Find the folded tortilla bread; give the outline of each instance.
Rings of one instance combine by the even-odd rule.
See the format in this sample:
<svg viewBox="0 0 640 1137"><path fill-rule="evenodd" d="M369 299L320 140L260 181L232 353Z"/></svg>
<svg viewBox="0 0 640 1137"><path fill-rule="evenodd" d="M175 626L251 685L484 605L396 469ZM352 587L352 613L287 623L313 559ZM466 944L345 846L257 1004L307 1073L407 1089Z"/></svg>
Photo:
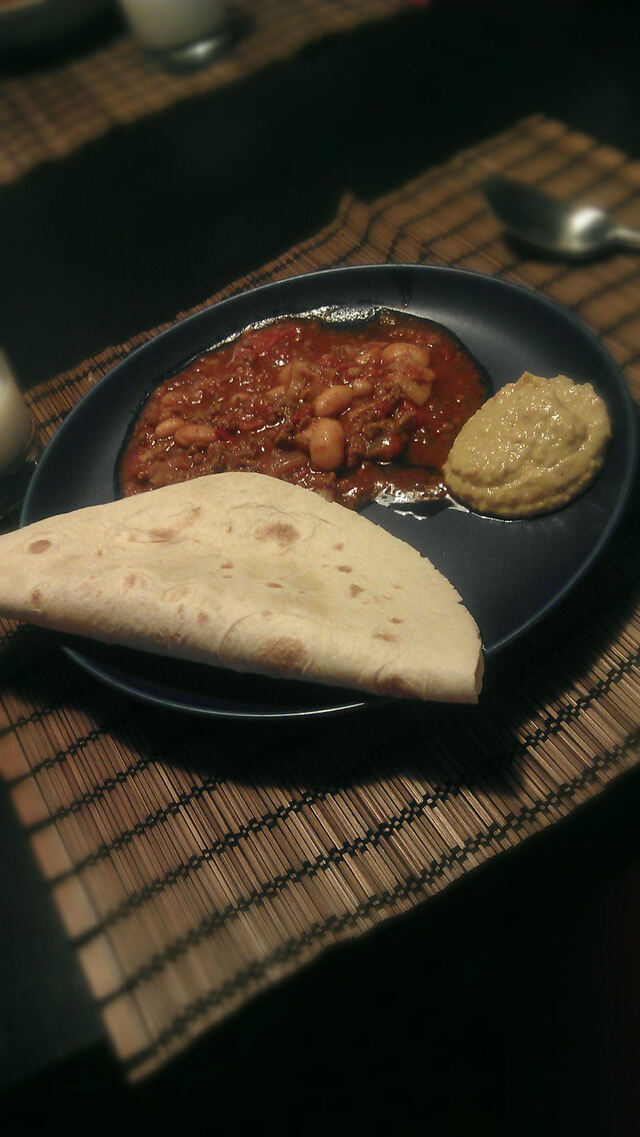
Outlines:
<svg viewBox="0 0 640 1137"><path fill-rule="evenodd" d="M216 474L46 519L0 537L0 614L74 635L235 670L356 688L386 696L475 703L483 674L479 631L453 586L418 552L360 515L303 488L259 474L240 472Z"/></svg>

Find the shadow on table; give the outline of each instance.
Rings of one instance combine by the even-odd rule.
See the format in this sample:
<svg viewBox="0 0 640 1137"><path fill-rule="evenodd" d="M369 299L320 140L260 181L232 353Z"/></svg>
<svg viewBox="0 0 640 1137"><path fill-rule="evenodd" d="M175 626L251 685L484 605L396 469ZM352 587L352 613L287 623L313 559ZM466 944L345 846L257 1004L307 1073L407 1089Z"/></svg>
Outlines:
<svg viewBox="0 0 640 1137"><path fill-rule="evenodd" d="M96 1114L126 1134L149 1122L181 1123L202 1115L212 1127L248 1132L268 1119L285 1132L329 1131L416 1132L532 1137L574 1134L614 1137L634 1131L611 1124L612 1094L618 1094L618 1114L633 1103L632 1086L621 1103L619 1077L610 1064L622 1041L612 1036L611 1012L600 976L611 962L605 928L607 879L640 851L635 819L640 805L640 777L634 773L551 832L454 885L415 914L394 920L356 944L333 949L298 975L256 999L155 1076L134 1089L127 1087L106 1047L94 1047L4 1097L0 1112L11 1133L39 1122L50 1130Z"/></svg>

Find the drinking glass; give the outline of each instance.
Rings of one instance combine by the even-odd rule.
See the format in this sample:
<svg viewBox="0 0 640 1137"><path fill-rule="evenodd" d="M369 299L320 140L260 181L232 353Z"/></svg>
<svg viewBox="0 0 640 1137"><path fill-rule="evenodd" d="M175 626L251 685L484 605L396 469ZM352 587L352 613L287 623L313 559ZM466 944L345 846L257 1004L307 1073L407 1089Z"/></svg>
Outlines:
<svg viewBox="0 0 640 1137"><path fill-rule="evenodd" d="M209 62L224 50L230 40L230 16L225 0L119 0L121 8L138 43L148 55L169 69L195 69Z"/></svg>
<svg viewBox="0 0 640 1137"><path fill-rule="evenodd" d="M23 498L41 452L42 446L29 410L19 389L5 353L0 350L0 522L6 521L17 509Z"/></svg>

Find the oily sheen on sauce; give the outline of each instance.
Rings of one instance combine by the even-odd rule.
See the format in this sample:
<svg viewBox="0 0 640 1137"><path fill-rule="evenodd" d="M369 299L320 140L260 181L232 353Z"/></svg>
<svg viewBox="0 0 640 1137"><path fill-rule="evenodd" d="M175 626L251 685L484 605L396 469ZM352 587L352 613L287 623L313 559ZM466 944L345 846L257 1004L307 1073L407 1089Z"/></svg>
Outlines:
<svg viewBox="0 0 640 1137"><path fill-rule="evenodd" d="M452 332L433 322L382 310L373 318L346 325L315 318L288 318L245 330L239 337L194 359L187 367L158 386L143 405L122 456L119 471L121 491L126 496L211 473L233 470L251 470L298 484L349 507L360 508L379 493L410 490L417 500L434 500L446 494L441 468L458 431L485 399L489 387L483 370Z"/></svg>

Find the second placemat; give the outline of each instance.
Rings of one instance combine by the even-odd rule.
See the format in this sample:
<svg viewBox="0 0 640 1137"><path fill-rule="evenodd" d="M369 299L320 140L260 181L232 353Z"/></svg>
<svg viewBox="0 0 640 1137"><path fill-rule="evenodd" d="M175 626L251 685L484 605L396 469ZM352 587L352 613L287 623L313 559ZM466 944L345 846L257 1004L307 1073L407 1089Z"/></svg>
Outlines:
<svg viewBox="0 0 640 1137"><path fill-rule="evenodd" d="M237 40L227 52L205 69L189 74L169 74L145 56L130 34L124 34L111 43L64 65L18 76L0 83L0 183L10 182L45 161L63 157L110 130L164 110L171 105L226 86L291 55L324 36L346 32L360 24L393 15L404 4L402 0L296 0L295 4L280 0L237 0L230 6L239 29Z"/></svg>

